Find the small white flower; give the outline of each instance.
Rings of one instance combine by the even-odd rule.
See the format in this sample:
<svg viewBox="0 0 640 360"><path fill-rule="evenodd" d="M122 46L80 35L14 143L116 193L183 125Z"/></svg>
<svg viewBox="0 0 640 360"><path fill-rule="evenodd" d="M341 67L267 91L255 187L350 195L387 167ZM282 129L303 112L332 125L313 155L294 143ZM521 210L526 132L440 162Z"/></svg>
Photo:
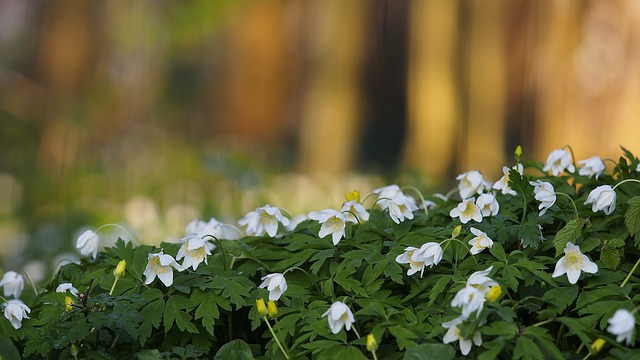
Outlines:
<svg viewBox="0 0 640 360"><path fill-rule="evenodd" d="M218 239L235 240L240 238L242 234L231 225L223 223L213 218L206 222L197 218L187 225L185 232L186 237L194 236L201 239L208 240L212 238ZM209 250L213 250L216 246L211 246L207 243Z"/></svg>
<svg viewBox="0 0 640 360"><path fill-rule="evenodd" d="M569 242L568 242L564 250L565 256L559 259L552 275L553 278L560 276L566 273L568 280L571 284L575 284L578 280L582 271L593 274L598 271L598 266L585 255L581 252L579 247Z"/></svg>
<svg viewBox="0 0 640 360"><path fill-rule="evenodd" d="M260 284L259 288L266 288L269 292L269 301L277 301L286 290L288 286L283 274L279 273L273 273L268 275L261 278L264 281Z"/></svg>
<svg viewBox="0 0 640 360"><path fill-rule="evenodd" d="M21 300L17 299L10 299L5 304L4 313L5 317L9 320L11 324L15 329L19 329L22 325L22 319L29 319L28 314L31 310Z"/></svg>
<svg viewBox="0 0 640 360"><path fill-rule="evenodd" d="M553 176L557 176L565 170L571 173L575 172L575 167L572 161L571 153L567 150L563 149L553 150L548 157L545 165L542 170L546 172L551 170Z"/></svg>
<svg viewBox="0 0 640 360"><path fill-rule="evenodd" d="M27 313L31 313L31 309L20 300L18 299L12 299L5 302L4 315L11 323L14 329L18 330L22 325L22 319L28 319Z"/></svg>
<svg viewBox="0 0 640 360"><path fill-rule="evenodd" d="M179 250L176 256L176 260L184 259L182 266L184 269L191 267L195 271L200 263L205 262L205 264L208 264L207 256L212 254L206 245L206 241L200 238L191 236L185 239L186 240Z"/></svg>
<svg viewBox="0 0 640 360"><path fill-rule="evenodd" d="M278 229L278 222L282 223L282 225L286 227L289 223L289 219L283 216L277 207L273 207L267 204L263 207L259 207L245 215L238 223L242 226L246 226L246 233L250 236L261 236L266 232L271 237L275 237Z"/></svg>
<svg viewBox="0 0 640 360"><path fill-rule="evenodd" d="M443 343L447 344L455 341L459 341L460 349L462 354L466 356L470 351L473 343L477 346L482 346L482 341L481 334L477 331L473 332L472 340L464 339L460 334L461 332L457 325L462 323L465 320L464 317L459 317L448 322L443 323L442 326L448 330L443 339Z"/></svg>
<svg viewBox="0 0 640 360"><path fill-rule="evenodd" d="M292 219L290 219L289 225L286 226L285 229L290 232L294 231L299 224L308 219L308 216L305 214L295 215Z"/></svg>
<svg viewBox="0 0 640 360"><path fill-rule="evenodd" d="M475 287L467 285L462 289L457 292L452 301L451 305L455 307L461 307L462 315L466 318L470 316L474 311L477 311L476 318L480 313L486 300L482 291Z"/></svg>
<svg viewBox="0 0 640 360"><path fill-rule="evenodd" d="M344 202L340 211L341 213L345 214L346 220L347 221L355 223L358 223L358 219L363 222L369 220L370 214L366 210L362 204L355 200Z"/></svg>
<svg viewBox="0 0 640 360"><path fill-rule="evenodd" d="M472 198L464 200L451 210L449 215L453 218L459 217L461 222L465 224L471 220L478 222L482 222L482 218L483 219L481 210L476 206L475 202L475 198Z"/></svg>
<svg viewBox="0 0 640 360"><path fill-rule="evenodd" d="M579 175L591 177L595 176L596 180L603 173L605 169L605 165L601 158L597 156L592 157L578 162L578 164L584 165L579 171Z"/></svg>
<svg viewBox="0 0 640 360"><path fill-rule="evenodd" d="M586 201L585 200L584 205L592 204L592 211L595 212L602 210L606 215L610 215L615 209L616 205L616 193L610 185L601 185L592 190L589 194Z"/></svg>
<svg viewBox="0 0 640 360"><path fill-rule="evenodd" d="M509 195L516 196L517 192L510 188L509 183L509 174L510 168L503 166L503 176L493 185L493 189L501 191L503 195ZM511 168L515 170L521 175L523 175L523 165L519 163L515 166Z"/></svg>
<svg viewBox="0 0 640 360"><path fill-rule="evenodd" d="M639 172L640 172L640 163L639 163L636 168L636 171Z"/></svg>
<svg viewBox="0 0 640 360"><path fill-rule="evenodd" d="M148 263L146 268L143 273L146 277L145 284L150 284L157 276L167 288L173 284L173 269L180 271L184 270L175 260L172 256L163 253L163 249L158 253L148 255Z"/></svg>
<svg viewBox="0 0 640 360"><path fill-rule="evenodd" d="M461 174L456 177L456 180L459 180L458 188L460 195L462 199L470 198L472 196L476 194L480 194L486 189L491 188L491 184L488 183L483 177L479 171L474 170Z"/></svg>
<svg viewBox="0 0 640 360"><path fill-rule="evenodd" d="M16 272L12 271L7 271L3 276L0 282L0 286L3 286L4 294L5 298L6 297L12 294L15 299L19 298L24 288L24 279L22 275Z"/></svg>
<svg viewBox="0 0 640 360"><path fill-rule="evenodd" d="M96 258L99 245L99 236L95 232L91 230L87 230L78 237L76 245L76 248L79 249L80 253L84 256L91 254L94 259Z"/></svg>
<svg viewBox="0 0 640 360"><path fill-rule="evenodd" d="M433 242L427 242L419 248L411 247L406 247L404 253L396 257L396 262L403 264L407 263L411 266L407 273L410 276L420 271L422 277L425 267L428 266L431 268L439 263L442 259L443 251L439 243Z"/></svg>
<svg viewBox="0 0 640 360"><path fill-rule="evenodd" d="M467 286L472 286L480 290L484 295L488 292L490 287L500 285L487 275L492 271L492 265L490 267L482 271L478 271L471 274L467 281Z"/></svg>
<svg viewBox="0 0 640 360"><path fill-rule="evenodd" d="M476 255L483 251L484 249L488 248L492 248L493 242L487 235L487 234L473 227L470 227L470 231L476 236L470 240L469 240L468 244L472 246L470 250L471 254Z"/></svg>
<svg viewBox="0 0 640 360"><path fill-rule="evenodd" d="M411 268L407 271L407 275L410 276L419 271L423 272L424 266L424 262L420 261L413 261L412 259L413 255L418 248L414 247L406 247L405 252L401 254L396 257L396 262L402 264L409 263Z"/></svg>
<svg viewBox="0 0 640 360"><path fill-rule="evenodd" d="M71 294L77 297L79 294L78 290L70 283L63 283L59 285L58 286L55 291L58 293L63 292L69 291Z"/></svg>
<svg viewBox="0 0 640 360"><path fill-rule="evenodd" d="M391 200L397 193L401 193L401 189L397 185L393 184L383 187L372 190L374 191L372 192L378 195L378 199L377 203L379 207L383 210L387 209Z"/></svg>
<svg viewBox="0 0 640 360"><path fill-rule="evenodd" d="M318 236L323 238L332 233L332 240L334 245L337 245L339 241L343 238L345 233L346 219L344 214L332 209L326 209L321 211L313 211L308 214L309 219L315 220L322 224Z"/></svg>
<svg viewBox="0 0 640 360"><path fill-rule="evenodd" d="M529 182L534 188L534 195L536 200L540 201L539 210L539 216L543 216L546 211L555 203L556 199L555 189L552 184L548 182L544 182L540 180L534 181Z"/></svg>
<svg viewBox="0 0 640 360"><path fill-rule="evenodd" d="M354 316L352 312L346 304L342 302L334 302L329 309L322 315L323 317L328 315L328 322L332 333L337 334L341 330L344 325L347 331L351 329L351 325L355 322Z"/></svg>
<svg viewBox="0 0 640 360"><path fill-rule="evenodd" d="M616 341L620 342L626 339L626 344L629 345L633 336L635 329L636 324L634 315L626 309L618 309L614 314L608 321L609 325L607 331L616 336Z"/></svg>
<svg viewBox="0 0 640 360"><path fill-rule="evenodd" d="M480 195L477 199L475 203L478 208L479 208L481 212L483 217L494 216L498 214L499 210L499 203L494 195L489 193L485 193Z"/></svg>
<svg viewBox="0 0 640 360"><path fill-rule="evenodd" d="M399 192L393 196L388 205L389 214L392 220L397 224L404 221L406 217L406 219L413 219L413 211L417 210L417 206L415 205L415 201L401 192Z"/></svg>

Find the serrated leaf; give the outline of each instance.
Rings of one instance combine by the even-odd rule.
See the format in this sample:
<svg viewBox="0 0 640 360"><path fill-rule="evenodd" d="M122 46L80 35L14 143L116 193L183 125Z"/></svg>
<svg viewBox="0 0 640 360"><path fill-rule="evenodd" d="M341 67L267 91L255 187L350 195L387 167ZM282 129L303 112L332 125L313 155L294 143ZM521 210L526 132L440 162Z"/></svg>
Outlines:
<svg viewBox="0 0 640 360"><path fill-rule="evenodd" d="M517 235L521 242L524 247L528 247L533 249L537 249L540 244L544 239L542 234L541 229L538 224L528 222L518 226L518 230Z"/></svg>
<svg viewBox="0 0 640 360"><path fill-rule="evenodd" d="M178 309L172 297L170 297L165 304L163 318L163 322L165 333L168 333L173 325Z"/></svg>
<svg viewBox="0 0 640 360"><path fill-rule="evenodd" d="M544 356L534 341L524 336L520 336L517 341L513 356L513 359L519 359L544 360Z"/></svg>
<svg viewBox="0 0 640 360"><path fill-rule="evenodd" d="M621 260L621 255L618 249L605 243L601 249L600 258L600 262L601 260L603 266L613 270L617 269L620 264Z"/></svg>
<svg viewBox="0 0 640 360"><path fill-rule="evenodd" d="M452 275L442 275L436 282L431 289L429 297L429 305L433 304L439 295L443 293L443 291L448 283L449 283L452 277Z"/></svg>
<svg viewBox="0 0 640 360"><path fill-rule="evenodd" d="M496 257L499 260L506 263L507 261L507 257L505 252L504 249L500 243L494 243L492 247L489 249L490 253Z"/></svg>
<svg viewBox="0 0 640 360"><path fill-rule="evenodd" d="M239 339L235 339L225 344L220 348L216 354L213 359L216 360L253 360L254 358L250 346L244 341Z"/></svg>
<svg viewBox="0 0 640 360"><path fill-rule="evenodd" d="M556 257L564 253L564 250L568 242L575 244L577 243L577 240L580 236L582 232L582 228L584 224L584 220L578 219L572 219L557 233L553 241L556 251Z"/></svg>
<svg viewBox="0 0 640 360"><path fill-rule="evenodd" d="M625 224L630 233L634 235L640 231L640 196L635 196L630 199L626 203L629 204L629 207L625 213L624 217L625 219Z"/></svg>
<svg viewBox="0 0 640 360"><path fill-rule="evenodd" d="M456 355L456 351L451 345L439 344L419 344L421 345L414 346L407 349L404 355L403 360L449 360L454 359Z"/></svg>
<svg viewBox="0 0 640 360"><path fill-rule="evenodd" d="M213 335L214 327L215 320L219 318L220 314L218 307L215 300L215 297L211 296L203 296L200 304L196 310L195 315L195 319L199 319L202 318L202 324L205 329L209 332L209 334Z"/></svg>
<svg viewBox="0 0 640 360"><path fill-rule="evenodd" d="M576 298L578 294L578 287L574 286L567 287L561 287L549 290L543 295L543 300L547 301L556 306L556 312L559 314L563 312Z"/></svg>

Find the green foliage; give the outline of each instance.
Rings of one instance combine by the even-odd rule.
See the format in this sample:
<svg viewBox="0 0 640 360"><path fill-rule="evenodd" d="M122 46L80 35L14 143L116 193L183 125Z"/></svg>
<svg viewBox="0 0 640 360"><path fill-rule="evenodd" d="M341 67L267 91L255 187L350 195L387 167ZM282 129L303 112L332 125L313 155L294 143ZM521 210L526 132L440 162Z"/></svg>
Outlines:
<svg viewBox="0 0 640 360"><path fill-rule="evenodd" d="M516 195L495 194L500 207L499 214L463 224L448 214L462 199L428 197L436 206L396 225L389 217L389 211L371 203L370 220L347 225L344 238L334 247L330 237L318 238L319 223L305 220L293 232L282 232L276 237L252 236L234 240L216 240L212 255L196 269L173 269L173 283L167 287L158 279L145 285L149 255L160 252L175 257L181 245L176 243L136 246L120 240L93 259L63 266L43 293L26 301L32 312L17 331L4 318L0 325L0 355L4 359L21 358L72 358L75 350L79 359L111 358L156 359L282 359L289 358L338 359L367 359L373 356L366 346L366 334L373 334L378 342L376 357L386 359L451 359L459 357L462 341L472 341L469 358L562 359L568 356L584 358L595 338L605 338L608 344L598 356L621 358L635 355L634 345L618 344L606 330L614 311L621 308L638 309L638 276L626 276L637 262L640 239L640 197L634 184L619 192L615 212L607 215L584 204L590 192L598 186L636 178L630 165L639 161L626 151L624 160L612 175L603 174L598 180L581 175L532 177L511 170L509 183ZM266 274L283 273L289 286L277 302L277 318L262 317L255 308L256 300L269 298L268 289L258 288ZM410 265L396 260L409 247L419 248L428 242L440 244L443 260L426 266L409 277ZM576 261L576 254L564 254L568 242L580 246L580 252L599 267L595 274L583 271L573 284L566 275L552 276L561 261ZM344 302L354 314L353 330L332 333L325 312L337 301ZM564 195L541 217L533 191L532 180L549 182ZM466 318L461 307L451 305L458 294L469 289L484 302ZM494 244L473 256L470 250L471 226L487 234ZM65 295L54 291L60 283L71 283L81 292L70 311L65 308ZM127 262L126 272L110 293L114 280L113 270L121 259ZM490 284L467 284L472 274L486 270ZM459 318L453 341L443 323ZM501 289L490 300L488 296L497 282ZM542 166L537 162L524 163L539 172ZM459 224L460 234L451 235Z"/></svg>

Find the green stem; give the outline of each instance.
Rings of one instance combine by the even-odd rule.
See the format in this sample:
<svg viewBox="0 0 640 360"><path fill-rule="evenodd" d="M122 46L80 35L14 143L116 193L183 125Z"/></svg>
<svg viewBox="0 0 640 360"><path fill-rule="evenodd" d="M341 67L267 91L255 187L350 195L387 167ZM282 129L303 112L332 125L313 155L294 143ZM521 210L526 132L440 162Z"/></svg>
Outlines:
<svg viewBox="0 0 640 360"><path fill-rule="evenodd" d="M572 147L568 145L564 145L562 149L568 148L571 155L572 160L572 164L574 164L574 167L576 163L574 153Z"/></svg>
<svg viewBox="0 0 640 360"><path fill-rule="evenodd" d="M567 194L560 192L556 192L553 194L559 195L563 195L568 198L571 202L573 206L574 210L576 214L576 218L579 218L579 214L575 203L573 199Z"/></svg>
<svg viewBox="0 0 640 360"><path fill-rule="evenodd" d="M319 287L318 286L316 279L313 278L308 272L303 269L299 267L291 267L289 268L283 272L283 276L288 272L294 270L299 270L301 271L308 276L311 281L315 286L317 291L322 294L323 293Z"/></svg>
<svg viewBox="0 0 640 360"><path fill-rule="evenodd" d="M278 334L283 340L283 344L286 352L286 354L290 356L289 349L286 343L285 341L284 343L284 338L281 333L277 316L274 319L275 321Z"/></svg>
<svg viewBox="0 0 640 360"><path fill-rule="evenodd" d="M359 218L358 218L357 214L356 214L350 210L346 210L341 212L342 213L348 213L354 216L359 226L360 225L361 225Z"/></svg>
<svg viewBox="0 0 640 360"><path fill-rule="evenodd" d="M137 246L139 246L140 245L131 234L130 232L120 225L118 224L112 223L108 223L110 224L105 224L99 227L95 230L96 233L100 230L106 227L108 227L110 226L118 228L126 233L129 237L132 242Z"/></svg>
<svg viewBox="0 0 640 360"><path fill-rule="evenodd" d="M534 327L538 327L546 324L555 321L555 319L548 319L543 321L542 321L532 325L530 326Z"/></svg>
<svg viewBox="0 0 640 360"><path fill-rule="evenodd" d="M418 189L413 186L406 186L400 189L409 189L414 191L419 197L421 201L421 203L424 208L424 212L426 217L430 216L429 215L428 211L424 198L422 194Z"/></svg>
<svg viewBox="0 0 640 360"><path fill-rule="evenodd" d="M20 271L24 274L31 286L36 296L40 295L39 294L35 285L30 276L24 270Z"/></svg>
<svg viewBox="0 0 640 360"><path fill-rule="evenodd" d="M359 333L355 327L354 325L352 328L356 335L358 339L362 337L360 335Z"/></svg>
<svg viewBox="0 0 640 360"><path fill-rule="evenodd" d="M284 349L275 333L266 316L263 317L276 343L286 359L290 359L289 355L287 353Z"/></svg>
<svg viewBox="0 0 640 360"><path fill-rule="evenodd" d="M109 294L111 297L114 290L119 278L116 276L114 280L113 284L109 293Z"/></svg>
<svg viewBox="0 0 640 360"><path fill-rule="evenodd" d="M372 351L373 359L376 360L377 360L376 351L374 350Z"/></svg>
<svg viewBox="0 0 640 360"><path fill-rule="evenodd" d="M447 200L456 192L458 192L458 188L457 187L452 189L444 195Z"/></svg>
<svg viewBox="0 0 640 360"><path fill-rule="evenodd" d="M470 247L462 241L456 238L452 238L454 237L447 239L443 240L440 244L447 242L447 243L443 249L443 254L451 241L456 241L463 245L466 249L468 254L470 251ZM477 258L476 260L474 256L472 256L477 266L478 263Z"/></svg>
<svg viewBox="0 0 640 360"><path fill-rule="evenodd" d="M632 182L636 182L640 183L640 180L636 179L627 179L618 183L614 186L613 186L612 190L614 190L619 186L624 183L632 181Z"/></svg>
<svg viewBox="0 0 640 360"><path fill-rule="evenodd" d="M640 259L638 259L638 260L633 267L620 286L621 288L624 287L631 277L632 275L640 264Z"/></svg>

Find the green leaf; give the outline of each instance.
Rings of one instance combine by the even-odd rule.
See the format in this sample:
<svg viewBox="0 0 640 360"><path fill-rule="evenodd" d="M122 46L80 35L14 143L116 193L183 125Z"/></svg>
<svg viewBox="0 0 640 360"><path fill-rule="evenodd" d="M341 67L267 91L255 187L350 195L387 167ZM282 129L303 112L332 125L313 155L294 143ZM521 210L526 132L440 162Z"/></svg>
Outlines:
<svg viewBox="0 0 640 360"><path fill-rule="evenodd" d="M173 297L169 297L164 307L163 323L165 332L167 334L173 325L176 316L178 311L178 308L173 299Z"/></svg>
<svg viewBox="0 0 640 360"><path fill-rule="evenodd" d="M601 247L600 260L604 267L613 270L617 269L620 264L622 257L619 250L613 246L607 243L606 243Z"/></svg>
<svg viewBox="0 0 640 360"><path fill-rule="evenodd" d="M507 262L507 257L505 252L504 249L500 243L495 242L489 251L493 255L499 260L505 263Z"/></svg>
<svg viewBox="0 0 640 360"><path fill-rule="evenodd" d="M557 257L564 253L564 250L568 242L575 244L577 243L577 240L580 236L582 232L582 228L585 223L585 221L581 219L572 219L561 229L557 233L553 241L556 251L556 257Z"/></svg>
<svg viewBox="0 0 640 360"><path fill-rule="evenodd" d="M317 359L320 360L324 359L337 360L367 360L367 358L357 347L351 346L337 346L339 347L334 347L320 353L318 355Z"/></svg>
<svg viewBox="0 0 640 360"><path fill-rule="evenodd" d="M204 328L208 331L210 335L214 335L214 324L216 319L219 319L220 313L216 301L216 297L212 296L207 296L203 293L203 295L200 304L196 310L195 315L195 320L202 318L202 324Z"/></svg>
<svg viewBox="0 0 640 360"><path fill-rule="evenodd" d="M310 260L310 262L314 263L310 266L310 269L313 273L317 275L320 269L327 259L333 257L335 253L335 248L331 248L329 249L325 249L317 252Z"/></svg>
<svg viewBox="0 0 640 360"><path fill-rule="evenodd" d="M585 346L589 346L591 342L590 338L588 333L594 330L589 326L585 324L579 319L572 318L568 317L561 317L557 319L557 320L566 325L570 332L578 336L582 342Z"/></svg>
<svg viewBox="0 0 640 360"><path fill-rule="evenodd" d="M543 299L556 307L556 312L559 314L563 312L576 298L578 294L578 286L568 286L566 287L561 287L549 290L544 294Z"/></svg>
<svg viewBox="0 0 640 360"><path fill-rule="evenodd" d="M479 330L483 335L502 336L509 338L513 337L516 333L517 329L516 325L512 322L502 321L494 321L487 325L483 327Z"/></svg>
<svg viewBox="0 0 640 360"><path fill-rule="evenodd" d="M635 235L636 233L640 232L640 196L635 196L630 199L626 202L629 204L629 207L625 213L624 217L625 221L625 224L631 235Z"/></svg>
<svg viewBox="0 0 640 360"><path fill-rule="evenodd" d="M21 359L20 355L18 351L13 344L11 340L3 336L0 336L0 359L5 360L19 360Z"/></svg>
<svg viewBox="0 0 640 360"><path fill-rule="evenodd" d="M415 333L401 325L396 325L388 328L391 334L395 337L398 344L399 349L402 350L406 348L409 348L417 344L411 339L415 339L417 336Z"/></svg>
<svg viewBox="0 0 640 360"><path fill-rule="evenodd" d="M482 346L488 350L484 352L478 356L478 360L493 360L498 358L498 356L502 351L505 345L501 342L491 341L493 342L484 342Z"/></svg>
<svg viewBox="0 0 640 360"><path fill-rule="evenodd" d="M250 347L247 343L240 339L236 339L229 342L225 344L220 348L216 354L213 359L216 360L253 360L254 358Z"/></svg>
<svg viewBox="0 0 640 360"><path fill-rule="evenodd" d="M520 336L517 341L513 356L513 359L525 359L544 360L544 356L534 341L524 336Z"/></svg>
<svg viewBox="0 0 640 360"><path fill-rule="evenodd" d="M434 343L432 344L422 344L408 348L404 355L403 360L449 360L454 359L456 355L456 351L451 345L447 345L443 344Z"/></svg>
<svg viewBox="0 0 640 360"><path fill-rule="evenodd" d="M432 305L434 303L438 296L442 294L445 288L451 280L452 279L452 275L442 275L436 282L431 289L429 297L429 305Z"/></svg>
<svg viewBox="0 0 640 360"><path fill-rule="evenodd" d="M152 332L152 328L159 328L164 311L164 305L165 307L164 299L161 297L155 301L151 303L142 309L140 313L144 319L140 327L139 332L139 336L140 344L143 345L150 336Z"/></svg>
<svg viewBox="0 0 640 360"><path fill-rule="evenodd" d="M545 240L542 234L541 229L538 224L529 222L519 225L517 234L522 243L523 247L528 247L533 249L537 249L541 242Z"/></svg>

